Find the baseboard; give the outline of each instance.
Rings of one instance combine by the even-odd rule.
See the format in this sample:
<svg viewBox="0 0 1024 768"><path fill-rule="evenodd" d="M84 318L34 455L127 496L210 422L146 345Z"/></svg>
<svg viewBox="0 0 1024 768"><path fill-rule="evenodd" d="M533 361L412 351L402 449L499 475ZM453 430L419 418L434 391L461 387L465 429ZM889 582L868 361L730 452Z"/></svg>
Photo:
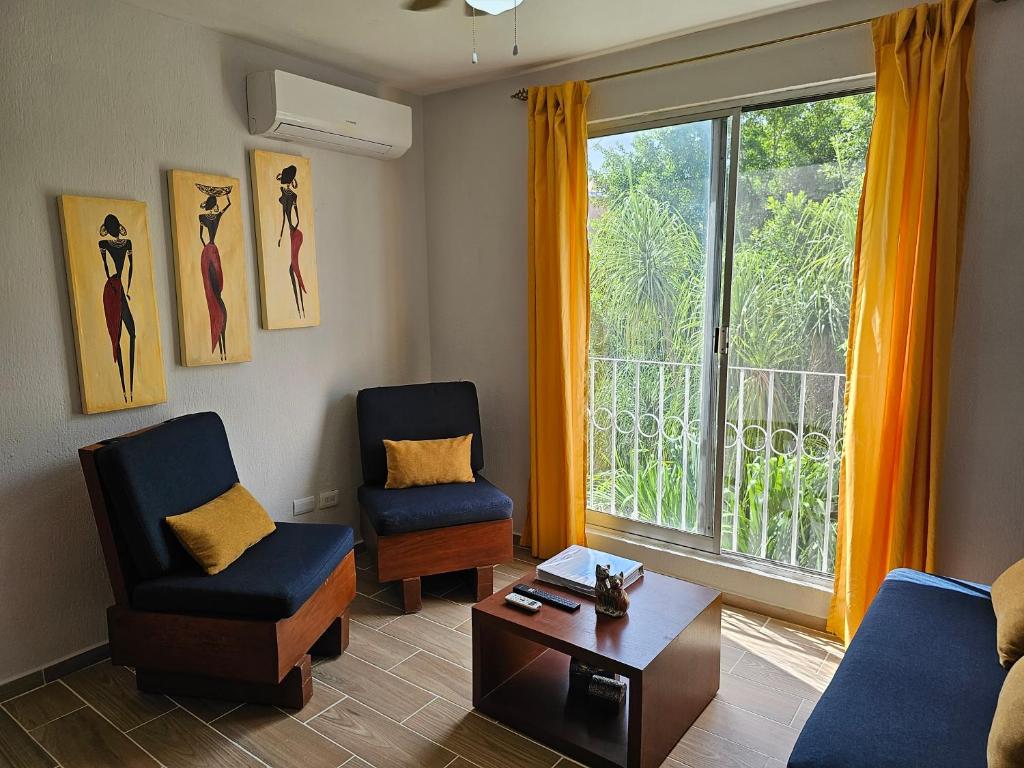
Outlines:
<svg viewBox="0 0 1024 768"><path fill-rule="evenodd" d="M100 644L55 661L36 670L13 678L0 684L0 701L4 701L46 684L110 657L110 650L107 641Z"/></svg>

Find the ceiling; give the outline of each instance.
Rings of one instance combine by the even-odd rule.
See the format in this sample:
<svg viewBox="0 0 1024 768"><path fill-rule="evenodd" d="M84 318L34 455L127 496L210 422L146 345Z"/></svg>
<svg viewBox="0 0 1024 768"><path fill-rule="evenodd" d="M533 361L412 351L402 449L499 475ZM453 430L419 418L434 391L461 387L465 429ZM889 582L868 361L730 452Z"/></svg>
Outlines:
<svg viewBox="0 0 1024 768"><path fill-rule="evenodd" d="M513 13L477 17L478 64L471 64L472 20L464 15L462 0L453 0L439 9L414 13L403 9L402 0L161 0L125 0L132 4L293 54L323 62L411 92L425 94L506 76L530 69L807 4L818 0L585 0L525 0L518 9L519 57L512 58Z"/></svg>

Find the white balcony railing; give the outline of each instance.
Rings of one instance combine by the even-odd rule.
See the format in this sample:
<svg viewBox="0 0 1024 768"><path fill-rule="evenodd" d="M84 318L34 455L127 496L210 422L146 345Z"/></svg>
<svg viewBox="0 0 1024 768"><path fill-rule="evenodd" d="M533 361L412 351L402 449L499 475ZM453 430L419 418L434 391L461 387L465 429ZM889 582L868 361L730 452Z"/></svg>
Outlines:
<svg viewBox="0 0 1024 768"><path fill-rule="evenodd" d="M845 378L844 374L730 366L727 385L721 549L827 574L833 572ZM588 508L613 515L684 531L698 532L698 499L701 366L694 364L592 357L589 363L589 447Z"/></svg>

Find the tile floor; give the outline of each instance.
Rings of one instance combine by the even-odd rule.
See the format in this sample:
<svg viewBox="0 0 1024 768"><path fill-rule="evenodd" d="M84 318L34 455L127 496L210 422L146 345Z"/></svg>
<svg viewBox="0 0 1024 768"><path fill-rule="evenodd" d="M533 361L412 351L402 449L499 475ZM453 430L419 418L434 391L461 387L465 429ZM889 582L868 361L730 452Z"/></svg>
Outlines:
<svg viewBox="0 0 1024 768"><path fill-rule="evenodd" d="M162 766L169 768L237 768L248 766L291 768L569 768L576 763L472 711L469 578L446 576L425 580L422 613L408 616L400 614L396 589L377 583L360 558L349 651L339 659L315 661L313 700L301 711L143 694L136 691L132 672L105 661L6 701L0 707L0 766L84 768ZM724 611L720 693L670 755L663 768L782 768L802 726L842 656L841 646L830 636L729 607ZM496 568L495 588L507 585L530 572L529 556L521 554Z"/></svg>

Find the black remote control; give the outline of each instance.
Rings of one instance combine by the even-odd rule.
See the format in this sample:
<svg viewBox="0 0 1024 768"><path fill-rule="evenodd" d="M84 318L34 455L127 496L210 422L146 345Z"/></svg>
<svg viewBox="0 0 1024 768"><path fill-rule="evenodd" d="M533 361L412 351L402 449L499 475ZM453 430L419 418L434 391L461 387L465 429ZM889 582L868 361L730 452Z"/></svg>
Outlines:
<svg viewBox="0 0 1024 768"><path fill-rule="evenodd" d="M554 606L567 611L575 611L581 607L580 603L553 593L547 592L525 584L518 584L513 588L513 592Z"/></svg>

